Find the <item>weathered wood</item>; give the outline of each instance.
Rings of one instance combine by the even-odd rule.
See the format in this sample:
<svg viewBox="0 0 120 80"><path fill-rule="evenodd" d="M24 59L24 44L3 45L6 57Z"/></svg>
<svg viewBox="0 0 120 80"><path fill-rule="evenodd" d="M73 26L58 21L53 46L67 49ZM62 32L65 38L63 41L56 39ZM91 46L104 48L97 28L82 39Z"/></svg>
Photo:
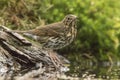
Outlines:
<svg viewBox="0 0 120 80"><path fill-rule="evenodd" d="M13 76L16 72L20 73L21 71L21 70L25 70L27 67L27 70L29 70L28 68L32 69L37 68L41 68L39 64L41 64L47 69L43 70L44 73L44 71L52 69L52 68L55 69L54 67L55 67L49 55L49 50L42 48L38 43L33 41L29 41L29 40L25 38L21 35L17 33L12 32L11 30L4 26L0 26L0 72L1 70L0 75L3 74L7 74L7 78L5 77L2 79L6 79L10 78L11 79L15 76ZM62 57L62 61L64 60L62 56L60 57ZM10 75L11 73L12 70L12 76ZM60 65L60 67L64 67L62 66ZM19 70L20 72L18 72Z"/></svg>
<svg viewBox="0 0 120 80"><path fill-rule="evenodd" d="M31 46L27 46L21 42L17 39L8 34L4 32L0 33L5 36L4 37L0 36L1 40L0 42L1 46L13 56L15 56L13 57L19 61L24 62L26 62L27 63L31 61L31 62L35 62L42 61L48 63L50 63L50 58L49 60L48 52L43 50L42 48L38 47L37 48L34 44Z"/></svg>

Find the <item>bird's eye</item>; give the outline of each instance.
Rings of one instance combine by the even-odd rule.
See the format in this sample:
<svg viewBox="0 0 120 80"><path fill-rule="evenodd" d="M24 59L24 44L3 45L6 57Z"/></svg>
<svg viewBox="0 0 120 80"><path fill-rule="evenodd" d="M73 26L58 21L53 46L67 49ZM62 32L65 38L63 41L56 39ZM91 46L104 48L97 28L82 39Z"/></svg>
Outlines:
<svg viewBox="0 0 120 80"><path fill-rule="evenodd" d="M70 20L70 18L67 19Z"/></svg>

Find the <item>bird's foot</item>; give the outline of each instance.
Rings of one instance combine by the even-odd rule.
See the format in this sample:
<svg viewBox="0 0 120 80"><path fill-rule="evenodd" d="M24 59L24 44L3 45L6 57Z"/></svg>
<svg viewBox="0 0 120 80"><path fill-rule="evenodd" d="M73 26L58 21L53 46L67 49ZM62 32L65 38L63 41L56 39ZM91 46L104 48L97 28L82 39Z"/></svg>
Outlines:
<svg viewBox="0 0 120 80"><path fill-rule="evenodd" d="M63 64L59 58L58 57L56 53L57 52L51 51L49 53L50 58L56 69L60 69L58 68L64 65Z"/></svg>

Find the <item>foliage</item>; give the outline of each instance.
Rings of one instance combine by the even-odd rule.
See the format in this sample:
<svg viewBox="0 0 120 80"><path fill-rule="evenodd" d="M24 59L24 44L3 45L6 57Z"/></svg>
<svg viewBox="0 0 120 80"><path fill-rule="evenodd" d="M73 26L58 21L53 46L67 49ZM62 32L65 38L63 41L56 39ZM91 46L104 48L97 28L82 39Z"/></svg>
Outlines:
<svg viewBox="0 0 120 80"><path fill-rule="evenodd" d="M100 60L104 59L108 59L107 55L110 54L108 55L114 56L114 57L119 55L120 49L119 41L120 43L120 13L120 1L116 0L99 0L101 1L95 0L49 0L0 0L0 13L0 24L8 26L13 29L30 29L35 27L39 25L49 24L50 23L62 20L65 15L70 14L74 14L78 16L78 34L76 40L68 47L67 47L61 51L63 52L72 53L72 52L77 53L88 53L93 54L96 58Z"/></svg>

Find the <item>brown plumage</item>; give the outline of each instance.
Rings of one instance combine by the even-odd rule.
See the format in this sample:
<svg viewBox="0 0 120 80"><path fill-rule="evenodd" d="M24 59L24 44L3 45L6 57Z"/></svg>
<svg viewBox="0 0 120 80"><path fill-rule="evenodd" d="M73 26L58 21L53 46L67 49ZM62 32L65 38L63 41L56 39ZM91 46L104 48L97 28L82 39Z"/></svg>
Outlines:
<svg viewBox="0 0 120 80"><path fill-rule="evenodd" d="M72 14L65 16L65 17L62 21L46 25L38 27L35 29L24 31L15 31L15 32L27 34L32 34L30 35L36 36L35 39L36 40L41 43L43 47L47 48L56 49L60 49L70 44L74 39L76 35L77 30L76 27L76 18L78 18L74 15L70 15Z"/></svg>

